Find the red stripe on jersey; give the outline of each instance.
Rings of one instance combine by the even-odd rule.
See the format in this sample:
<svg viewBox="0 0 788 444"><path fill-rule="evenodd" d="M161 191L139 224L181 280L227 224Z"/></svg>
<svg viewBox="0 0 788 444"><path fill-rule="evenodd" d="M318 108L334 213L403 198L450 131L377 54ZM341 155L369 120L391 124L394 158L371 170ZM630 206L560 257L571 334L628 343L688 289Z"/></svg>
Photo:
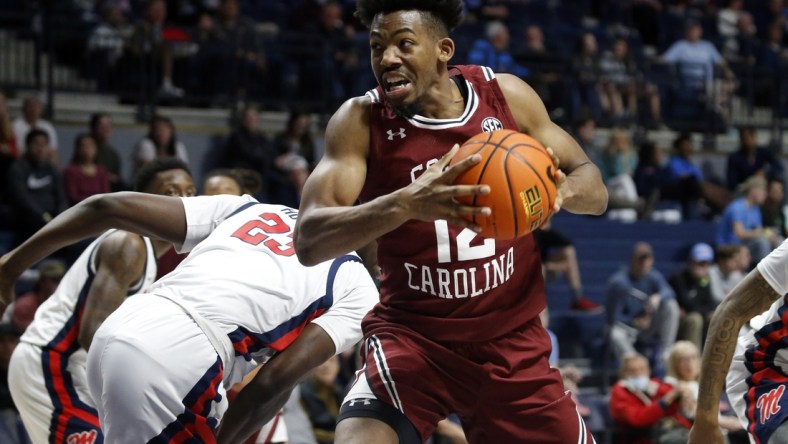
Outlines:
<svg viewBox="0 0 788 444"><path fill-rule="evenodd" d="M305 321L272 343L268 344L268 348L279 352L287 348L301 333L307 324L324 313L326 309L319 309L307 317Z"/></svg>

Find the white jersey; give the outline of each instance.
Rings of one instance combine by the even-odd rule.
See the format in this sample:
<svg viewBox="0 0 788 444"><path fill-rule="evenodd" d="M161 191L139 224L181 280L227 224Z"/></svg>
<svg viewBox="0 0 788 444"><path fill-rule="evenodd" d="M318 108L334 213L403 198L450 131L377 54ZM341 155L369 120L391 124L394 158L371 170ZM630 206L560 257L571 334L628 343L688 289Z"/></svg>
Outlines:
<svg viewBox="0 0 788 444"><path fill-rule="evenodd" d="M182 198L186 214L187 232L183 245L176 245L178 252L192 252L176 269L155 283L149 292L182 300L203 317L215 323L232 341L236 358L231 380L236 381L276 352L286 348L310 321L320 325L334 341L338 353L361 339L360 323L367 310L377 301L377 292L372 280L344 294L334 294L334 277L341 264L348 261L361 262L356 255L348 255L310 267L302 266L295 254L292 237L298 211L284 206L263 204L248 196L205 196Z"/></svg>
<svg viewBox="0 0 788 444"><path fill-rule="evenodd" d="M96 253L101 242L115 230L108 230L87 247L63 277L56 290L37 310L32 322L19 340L38 346L51 348L62 353L71 353L80 349L77 339L87 295L96 273ZM144 292L154 283L157 272L157 264L155 252L149 238L143 237L146 248L146 263L142 276L128 289L128 296Z"/></svg>
<svg viewBox="0 0 788 444"><path fill-rule="evenodd" d="M23 335L11 358L9 369L9 387L26 429L34 443L55 442L95 442L85 438L91 437L100 443L101 432L94 403L89 393L86 372L87 351L77 342L87 296L96 274L96 253L102 241L116 230L109 230L89 245L63 277L56 290L36 311L34 319ZM146 290L154 282L157 271L157 264L154 250L149 238L143 238L146 250L146 263L142 276L129 288L129 296Z"/></svg>
<svg viewBox="0 0 788 444"><path fill-rule="evenodd" d="M784 296L774 302L767 311L751 319L740 331L730 370L726 379L729 399L743 425L753 434L761 435L763 428L773 428L768 423L770 418L781 422L782 416L778 415L779 405L788 401L788 393L785 401L781 400L784 389L773 389L788 382L788 343L786 343L786 331L788 331L788 280L788 239L771 253L759 262L757 269L767 283L779 294Z"/></svg>

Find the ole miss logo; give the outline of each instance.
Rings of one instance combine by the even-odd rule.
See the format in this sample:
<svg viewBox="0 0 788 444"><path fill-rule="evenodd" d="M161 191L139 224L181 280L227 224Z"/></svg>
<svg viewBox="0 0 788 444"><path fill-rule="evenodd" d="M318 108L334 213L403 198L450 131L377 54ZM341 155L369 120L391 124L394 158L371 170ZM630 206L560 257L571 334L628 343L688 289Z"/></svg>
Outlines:
<svg viewBox="0 0 788 444"><path fill-rule="evenodd" d="M92 430L69 434L66 438L66 444L93 444L96 442L97 434L97 430Z"/></svg>
<svg viewBox="0 0 788 444"><path fill-rule="evenodd" d="M756 406L760 411L760 423L764 425L768 419L773 415L776 415L781 409L780 402L786 386L780 385L780 386L761 395L756 402Z"/></svg>

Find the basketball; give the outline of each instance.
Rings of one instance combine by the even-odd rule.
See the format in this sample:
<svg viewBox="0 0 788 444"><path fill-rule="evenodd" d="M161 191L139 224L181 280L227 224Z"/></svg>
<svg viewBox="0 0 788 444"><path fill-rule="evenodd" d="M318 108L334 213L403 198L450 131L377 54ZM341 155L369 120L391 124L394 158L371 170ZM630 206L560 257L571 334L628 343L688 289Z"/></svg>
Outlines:
<svg viewBox="0 0 788 444"><path fill-rule="evenodd" d="M469 220L482 227L482 236L503 240L509 240L529 233L538 228L549 218L556 198L555 167L552 159L542 144L528 135L513 130L497 130L478 134L464 143L451 161L451 166L474 154L480 154L482 159L479 163L459 175L454 184L474 185L487 184L490 188L490 194L471 196L459 196L457 200L468 205L486 206L491 209L491 216L468 216Z"/></svg>

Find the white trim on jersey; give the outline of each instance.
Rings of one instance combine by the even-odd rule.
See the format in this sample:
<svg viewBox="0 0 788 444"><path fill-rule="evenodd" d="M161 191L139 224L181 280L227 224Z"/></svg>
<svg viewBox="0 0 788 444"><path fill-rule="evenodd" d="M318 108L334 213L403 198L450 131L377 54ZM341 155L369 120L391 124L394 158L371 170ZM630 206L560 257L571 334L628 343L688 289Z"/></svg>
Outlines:
<svg viewBox="0 0 788 444"><path fill-rule="evenodd" d="M465 80L468 92L468 98L464 112L458 119L439 119L429 118L417 115L411 118L407 119L409 123L416 127L425 129L438 130L457 127L465 125L471 118L478 108L479 102L479 98L472 85L468 80Z"/></svg>
<svg viewBox="0 0 788 444"><path fill-rule="evenodd" d="M395 386L395 382L390 373L389 369L382 346L377 336L373 335L369 339L369 344L374 350L373 355L382 381L395 407L401 412L405 414L402 404Z"/></svg>
<svg viewBox="0 0 788 444"><path fill-rule="evenodd" d="M579 413L580 412L577 412L579 423L579 434L577 444L586 444L586 435L585 431L584 422L581 417Z"/></svg>
<svg viewBox="0 0 788 444"><path fill-rule="evenodd" d="M377 103L380 102L380 98L377 89L371 89L364 94L369 97L373 103Z"/></svg>
<svg viewBox="0 0 788 444"><path fill-rule="evenodd" d="M495 79L495 74L493 70L489 67L484 66L480 66L485 77L485 78L488 82L494 79Z"/></svg>

